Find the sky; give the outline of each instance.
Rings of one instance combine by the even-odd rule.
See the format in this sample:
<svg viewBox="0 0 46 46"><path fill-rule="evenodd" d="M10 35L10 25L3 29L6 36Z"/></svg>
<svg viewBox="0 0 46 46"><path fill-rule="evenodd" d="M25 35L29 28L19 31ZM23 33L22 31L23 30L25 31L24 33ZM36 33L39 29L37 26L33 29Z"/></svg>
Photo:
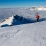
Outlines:
<svg viewBox="0 0 46 46"><path fill-rule="evenodd" d="M0 0L0 8L10 8L21 7L25 7L38 6L46 6L46 0Z"/></svg>

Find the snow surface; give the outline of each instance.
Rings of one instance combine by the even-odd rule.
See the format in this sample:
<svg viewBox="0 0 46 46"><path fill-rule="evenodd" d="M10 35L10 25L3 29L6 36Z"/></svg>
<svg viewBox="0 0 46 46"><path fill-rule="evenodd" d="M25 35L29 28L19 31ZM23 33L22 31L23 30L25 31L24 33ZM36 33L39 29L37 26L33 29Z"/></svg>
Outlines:
<svg viewBox="0 0 46 46"><path fill-rule="evenodd" d="M0 27L0 46L46 46L46 11L41 10L43 11L34 10L36 11L32 10L34 11L27 9L15 8L11 9L13 8L1 8L0 11L0 21L4 20L6 21L3 21L3 23L0 22L0 26L1 25L6 23L10 25L13 21L14 17L13 19L13 15L17 15L16 14L23 17L24 18L25 18L30 21L31 19L31 22L34 21L36 21L35 15L37 14L35 13L39 13L40 17L39 22L35 22L31 23L23 24L25 23L22 24L19 22L21 21L19 21L15 19L15 20L17 24L17 22L21 24L19 25L16 25L4 27ZM6 20L6 18L7 18L7 19Z"/></svg>
<svg viewBox="0 0 46 46"><path fill-rule="evenodd" d="M4 21L0 23L0 25L2 25L6 24L11 25L11 24L13 20L13 15L12 17L8 17L10 18L4 20Z"/></svg>
<svg viewBox="0 0 46 46"><path fill-rule="evenodd" d="M46 22L44 21L42 22L38 22L30 24L26 24L14 26L9 27L11 26L7 27L0 28L0 46L46 46Z"/></svg>

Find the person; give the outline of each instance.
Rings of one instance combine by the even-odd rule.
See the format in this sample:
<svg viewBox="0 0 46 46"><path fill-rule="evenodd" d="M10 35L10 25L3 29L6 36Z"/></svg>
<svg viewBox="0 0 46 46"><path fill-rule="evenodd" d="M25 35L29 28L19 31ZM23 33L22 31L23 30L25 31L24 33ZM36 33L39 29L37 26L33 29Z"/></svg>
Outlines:
<svg viewBox="0 0 46 46"><path fill-rule="evenodd" d="M37 23L40 17L38 13L36 15Z"/></svg>

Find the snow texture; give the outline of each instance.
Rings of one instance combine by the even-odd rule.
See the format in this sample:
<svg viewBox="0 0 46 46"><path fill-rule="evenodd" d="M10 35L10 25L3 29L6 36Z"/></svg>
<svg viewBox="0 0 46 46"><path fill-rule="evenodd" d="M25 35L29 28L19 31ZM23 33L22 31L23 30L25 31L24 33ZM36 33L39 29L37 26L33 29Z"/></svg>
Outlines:
<svg viewBox="0 0 46 46"><path fill-rule="evenodd" d="M42 11L36 10L35 11L34 10L33 11L28 9L14 8L13 10L12 8L2 8L0 9L0 20L1 22L0 22L0 25L7 26L7 27L0 27L0 46L46 46L46 11L42 10ZM34 22L34 21L36 21L36 19L35 16L37 12L40 16L39 22ZM23 22L24 21L23 19L25 19L29 21L31 20L31 22L30 23L25 24ZM19 19L17 20L13 18L17 15L19 16ZM21 17L23 17L23 19L22 19L23 21L21 22L19 21ZM15 24L16 23L16 25L13 25L13 26L8 26L11 25L11 23ZM13 20L14 20L14 23L13 23ZM4 21L2 21L3 19ZM17 24L17 23L19 23ZM14 15L15 15L15 16ZM6 19L7 18L7 19ZM33 21L33 22L32 21ZM3 22L3 23L2 23ZM31 22L32 22L32 23ZM23 23L23 24L22 23ZM19 24L19 25L18 25Z"/></svg>
<svg viewBox="0 0 46 46"><path fill-rule="evenodd" d="M14 26L9 27L11 26L7 27L0 28L0 46L46 46L46 22L44 20L43 22L39 22L30 24L26 24Z"/></svg>

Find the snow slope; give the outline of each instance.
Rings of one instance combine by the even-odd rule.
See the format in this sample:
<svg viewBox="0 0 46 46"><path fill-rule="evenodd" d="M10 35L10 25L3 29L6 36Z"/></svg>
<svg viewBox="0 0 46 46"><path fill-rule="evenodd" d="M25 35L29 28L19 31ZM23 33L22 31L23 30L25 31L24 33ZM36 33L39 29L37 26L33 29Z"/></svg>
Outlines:
<svg viewBox="0 0 46 46"><path fill-rule="evenodd" d="M26 24L14 26L9 27L11 26L7 27L0 28L0 46L46 46L46 21L42 21L44 22L39 22L30 24Z"/></svg>
<svg viewBox="0 0 46 46"><path fill-rule="evenodd" d="M18 23L20 22L20 25L9 26L5 27L0 27L0 46L46 46L46 11L41 10L43 11L34 10L34 11L27 9L22 9L18 8L20 9L16 8L11 9L13 8L4 8L2 9L1 7L0 12L0 21L4 20L7 20L5 22L1 23L0 24L1 25L6 23L10 25L13 21L14 17L13 19L13 15L17 15L16 14L23 17L24 18L28 19L26 20L36 21L36 20L35 16L37 12L40 16L39 22L32 23L22 24L21 23L21 22L15 19L15 22ZM6 18L7 18L8 19L6 19Z"/></svg>

